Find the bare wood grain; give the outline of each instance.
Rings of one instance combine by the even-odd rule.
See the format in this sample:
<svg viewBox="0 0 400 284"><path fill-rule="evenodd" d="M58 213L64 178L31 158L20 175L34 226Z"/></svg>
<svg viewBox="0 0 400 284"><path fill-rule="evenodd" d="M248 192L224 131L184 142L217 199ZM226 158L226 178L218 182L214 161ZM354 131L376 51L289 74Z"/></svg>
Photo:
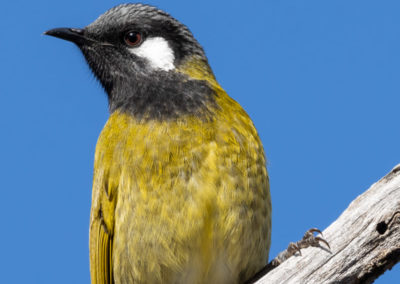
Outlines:
<svg viewBox="0 0 400 284"><path fill-rule="evenodd" d="M330 244L331 252L319 248L310 247L302 250L302 256L297 255L290 258L279 266L268 273L255 283L259 284L280 283L371 283L377 278L400 261L400 163L390 173L374 184L365 192L352 201L348 207L335 222L322 232L324 237Z"/></svg>

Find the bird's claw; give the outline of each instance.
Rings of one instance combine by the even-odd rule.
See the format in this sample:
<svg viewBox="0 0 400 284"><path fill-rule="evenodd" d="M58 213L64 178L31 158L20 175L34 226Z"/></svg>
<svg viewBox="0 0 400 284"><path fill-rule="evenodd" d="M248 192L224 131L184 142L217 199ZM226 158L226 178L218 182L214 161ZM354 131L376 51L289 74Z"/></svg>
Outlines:
<svg viewBox="0 0 400 284"><path fill-rule="evenodd" d="M300 248L297 243L295 243L291 242L288 247L287 250L290 255L294 255L297 251L301 256L301 252Z"/></svg>
<svg viewBox="0 0 400 284"><path fill-rule="evenodd" d="M321 237L317 236L314 236L314 233L319 233L322 237L322 233L319 229L315 228L314 228L307 231L306 232L301 240L295 243L291 242L286 250L278 254L278 256L270 262L272 268L277 266L298 252L301 257L302 253L301 255L301 249L306 248L311 246L316 247L322 247L320 243L324 243L330 250L330 246L329 244L326 240Z"/></svg>
<svg viewBox="0 0 400 284"><path fill-rule="evenodd" d="M330 249L330 246L328 242L324 239L320 237L315 237L315 238L318 242L322 242L323 243Z"/></svg>
<svg viewBox="0 0 400 284"><path fill-rule="evenodd" d="M301 240L296 243L299 248L306 248L311 246L316 247L321 247L320 242L323 243L330 249L330 245L329 244L326 240L322 238L317 236L316 238L314 235L314 233L319 233L322 237L322 233L319 229L315 228L314 228L307 231L306 232Z"/></svg>

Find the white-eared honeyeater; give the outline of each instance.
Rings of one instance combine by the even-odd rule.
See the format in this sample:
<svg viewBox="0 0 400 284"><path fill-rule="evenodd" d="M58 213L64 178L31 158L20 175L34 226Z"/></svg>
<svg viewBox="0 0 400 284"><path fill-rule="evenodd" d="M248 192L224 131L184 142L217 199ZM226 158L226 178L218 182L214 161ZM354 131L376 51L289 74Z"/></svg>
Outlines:
<svg viewBox="0 0 400 284"><path fill-rule="evenodd" d="M268 178L263 147L252 121L240 105L227 95L217 82L202 48L187 27L166 13L152 6L140 4L123 4L111 9L83 29L63 28L48 30L46 34L73 42L80 48L89 66L101 83L108 96L110 116L100 135L96 146L90 226L90 267L92 283L243 283L267 264L271 229L271 207Z"/></svg>

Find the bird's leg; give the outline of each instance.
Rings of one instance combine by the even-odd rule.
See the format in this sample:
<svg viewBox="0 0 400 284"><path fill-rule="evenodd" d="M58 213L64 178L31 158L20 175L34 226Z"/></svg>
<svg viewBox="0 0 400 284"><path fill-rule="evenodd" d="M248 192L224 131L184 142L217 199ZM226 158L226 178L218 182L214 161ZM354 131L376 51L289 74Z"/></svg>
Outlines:
<svg viewBox="0 0 400 284"><path fill-rule="evenodd" d="M289 245L288 248L277 255L271 262L272 267L274 268L278 266L292 256L296 254L297 251L301 256L301 249L304 248L311 247L309 246L316 247L321 247L321 243L323 243L330 249L329 243L324 239L320 237L316 236L314 236L314 233L319 233L322 237L322 233L319 229L315 228L314 228L307 231L306 232L301 240L294 243L292 241Z"/></svg>
<svg viewBox="0 0 400 284"><path fill-rule="evenodd" d="M322 232L316 228L312 228L306 232L301 240L294 243L292 241L289 245L287 249L281 252L269 263L255 275L252 278L245 282L246 284L250 284L255 282L262 277L285 261L289 258L294 255L298 252L301 256L301 249L306 248L311 246L314 247L321 247L321 243L323 243L330 249L329 243L324 239L320 237L314 235L314 233L319 233L322 237Z"/></svg>

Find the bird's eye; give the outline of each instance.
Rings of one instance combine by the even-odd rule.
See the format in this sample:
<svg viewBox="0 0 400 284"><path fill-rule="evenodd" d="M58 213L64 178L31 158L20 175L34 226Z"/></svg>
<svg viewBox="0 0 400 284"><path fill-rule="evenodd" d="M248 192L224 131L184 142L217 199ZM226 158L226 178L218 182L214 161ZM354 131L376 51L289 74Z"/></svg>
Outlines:
<svg viewBox="0 0 400 284"><path fill-rule="evenodd" d="M125 43L129 46L132 47L138 46L142 41L142 37L140 33L135 31L129 31L125 33L124 38Z"/></svg>

